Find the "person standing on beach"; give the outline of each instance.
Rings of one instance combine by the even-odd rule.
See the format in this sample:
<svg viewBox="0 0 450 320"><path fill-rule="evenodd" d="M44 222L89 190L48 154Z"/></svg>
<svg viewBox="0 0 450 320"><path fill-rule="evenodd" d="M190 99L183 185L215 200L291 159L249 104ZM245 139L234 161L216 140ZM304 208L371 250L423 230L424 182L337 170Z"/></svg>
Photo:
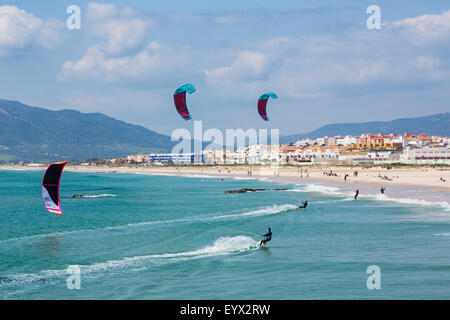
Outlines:
<svg viewBox="0 0 450 320"><path fill-rule="evenodd" d="M358 188L355 192L354 200L357 200L357 198L359 194L359 190Z"/></svg>

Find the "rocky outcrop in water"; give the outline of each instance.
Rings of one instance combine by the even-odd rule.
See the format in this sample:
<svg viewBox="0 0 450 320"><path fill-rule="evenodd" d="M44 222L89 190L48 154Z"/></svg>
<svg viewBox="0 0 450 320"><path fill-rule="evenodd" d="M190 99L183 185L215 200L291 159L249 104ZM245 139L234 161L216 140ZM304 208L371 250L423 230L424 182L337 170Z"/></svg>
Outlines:
<svg viewBox="0 0 450 320"><path fill-rule="evenodd" d="M225 191L225 193L233 194L234 193L241 193L254 192L271 191L285 191L289 189L287 188L269 189L258 189L246 188L242 188L244 189L234 190Z"/></svg>

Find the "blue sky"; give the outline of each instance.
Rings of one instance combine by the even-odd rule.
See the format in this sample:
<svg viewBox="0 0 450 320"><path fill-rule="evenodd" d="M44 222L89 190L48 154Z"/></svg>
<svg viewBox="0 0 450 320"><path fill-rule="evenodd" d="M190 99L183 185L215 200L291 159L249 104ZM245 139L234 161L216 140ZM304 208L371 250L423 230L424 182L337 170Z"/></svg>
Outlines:
<svg viewBox="0 0 450 320"><path fill-rule="evenodd" d="M450 111L450 3L441 0L431 1L267 1L263 0L217 1L115 1L103 2L81 1L0 1L0 97L55 110L69 108L87 112L99 112L167 134L178 128L192 128L192 123L181 119L173 107L172 92L182 84L193 83L198 91L187 98L193 120L203 120L203 128L279 128L283 134L303 133L329 123L386 120ZM256 113L256 98L264 92L277 92L279 99L269 102L269 122L262 121ZM81 7L82 30L68 30L65 25L67 17L66 8L73 3ZM366 8L373 3L381 8L382 29L369 31L366 26Z"/></svg>

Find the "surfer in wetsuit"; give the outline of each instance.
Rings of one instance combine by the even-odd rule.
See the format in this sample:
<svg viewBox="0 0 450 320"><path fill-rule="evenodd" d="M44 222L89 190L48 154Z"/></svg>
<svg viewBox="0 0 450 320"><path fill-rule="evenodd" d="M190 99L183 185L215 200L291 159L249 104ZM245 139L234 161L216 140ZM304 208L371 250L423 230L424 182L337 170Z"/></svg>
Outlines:
<svg viewBox="0 0 450 320"><path fill-rule="evenodd" d="M307 206L308 202L307 201L303 201L301 206L298 207L298 209L305 209Z"/></svg>
<svg viewBox="0 0 450 320"><path fill-rule="evenodd" d="M384 194L385 189L386 190L383 186L380 190L381 194Z"/></svg>
<svg viewBox="0 0 450 320"><path fill-rule="evenodd" d="M354 200L357 200L357 198L359 194L359 190L358 188L355 192Z"/></svg>
<svg viewBox="0 0 450 320"><path fill-rule="evenodd" d="M267 242L271 241L272 235L271 228L268 228L267 230L268 232L266 234L262 235L264 238L264 239L260 241L259 245L261 246L263 245Z"/></svg>

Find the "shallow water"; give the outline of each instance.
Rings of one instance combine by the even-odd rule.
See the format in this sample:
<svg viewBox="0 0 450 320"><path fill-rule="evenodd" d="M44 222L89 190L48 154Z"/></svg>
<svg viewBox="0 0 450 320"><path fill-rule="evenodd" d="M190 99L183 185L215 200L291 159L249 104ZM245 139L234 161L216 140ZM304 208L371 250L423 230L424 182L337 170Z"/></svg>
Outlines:
<svg viewBox="0 0 450 320"><path fill-rule="evenodd" d="M63 172L61 189L62 217L45 212L40 194L43 171L0 171L0 298L5 299L390 299L394 298L417 299L450 299L450 213L445 202L423 202L412 198L398 200L377 195L363 195L356 201L352 200L352 193L338 188L316 185L286 185L292 190L234 194L224 194L225 190L245 188L280 188L279 184L265 180L236 179L193 176L188 177L109 173ZM375 264L381 268L381 290L369 290L366 285L367 277L366 268ZM81 290L69 290L66 285L69 265L79 265L81 270ZM253 233L264 233L270 225L274 238L266 247L256 250L253 245L261 238ZM295 205L302 200L308 200L309 206L305 211L295 211ZM71 198L75 194L89 194L89 198Z"/></svg>

